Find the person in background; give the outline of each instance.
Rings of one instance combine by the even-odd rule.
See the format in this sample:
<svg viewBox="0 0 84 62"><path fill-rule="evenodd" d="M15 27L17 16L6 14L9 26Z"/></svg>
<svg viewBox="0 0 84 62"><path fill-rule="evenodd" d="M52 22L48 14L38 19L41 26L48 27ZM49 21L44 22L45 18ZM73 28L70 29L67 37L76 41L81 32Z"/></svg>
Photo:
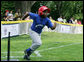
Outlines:
<svg viewBox="0 0 84 62"><path fill-rule="evenodd" d="M59 22L63 22L62 16L61 16L57 19Z"/></svg>
<svg viewBox="0 0 84 62"><path fill-rule="evenodd" d="M52 21L53 19L50 15L49 19Z"/></svg>
<svg viewBox="0 0 84 62"><path fill-rule="evenodd" d="M3 15L3 20L6 21L8 20L6 19L9 13L9 10L6 10L5 13L4 17Z"/></svg>
<svg viewBox="0 0 84 62"><path fill-rule="evenodd" d="M66 23L67 21L64 16L63 18L63 23Z"/></svg>
<svg viewBox="0 0 84 62"><path fill-rule="evenodd" d="M81 24L81 22L78 18L77 23L77 24Z"/></svg>
<svg viewBox="0 0 84 62"><path fill-rule="evenodd" d="M73 18L73 17L69 19L71 20L67 20L68 23L73 24Z"/></svg>
<svg viewBox="0 0 84 62"><path fill-rule="evenodd" d="M6 18L6 16L3 16L3 20L6 21L7 21Z"/></svg>
<svg viewBox="0 0 84 62"><path fill-rule="evenodd" d="M5 13L6 18L7 17L9 13L9 10L6 10Z"/></svg>
<svg viewBox="0 0 84 62"><path fill-rule="evenodd" d="M13 17L14 19L12 11L10 11L6 19L8 21L13 21Z"/></svg>
<svg viewBox="0 0 84 62"><path fill-rule="evenodd" d="M17 21L18 17L18 13L16 12L14 16L14 21Z"/></svg>
<svg viewBox="0 0 84 62"><path fill-rule="evenodd" d="M14 20L17 21L21 20L21 13L19 8L18 11L17 10L14 16Z"/></svg>
<svg viewBox="0 0 84 62"><path fill-rule="evenodd" d="M73 24L77 24L77 20L76 18L73 22Z"/></svg>

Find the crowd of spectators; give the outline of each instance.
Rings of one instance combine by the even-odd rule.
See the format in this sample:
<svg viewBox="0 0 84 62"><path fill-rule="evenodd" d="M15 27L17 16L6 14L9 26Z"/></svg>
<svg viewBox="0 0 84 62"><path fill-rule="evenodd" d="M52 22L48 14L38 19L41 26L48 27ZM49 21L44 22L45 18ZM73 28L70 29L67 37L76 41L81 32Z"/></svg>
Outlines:
<svg viewBox="0 0 84 62"><path fill-rule="evenodd" d="M3 17L4 21L16 21L21 20L22 15L21 14L20 9L18 9L15 13L14 15L12 9L11 11L7 10L5 12L5 16Z"/></svg>
<svg viewBox="0 0 84 62"><path fill-rule="evenodd" d="M20 9L18 9L13 15L13 11L6 10L5 12L5 16L3 17L4 21L18 21L22 20L22 16L23 17L20 11ZM25 20L29 20L30 19L29 15ZM27 13L27 12L26 11L26 13Z"/></svg>
<svg viewBox="0 0 84 62"><path fill-rule="evenodd" d="M72 17L68 20L64 17L60 16L57 20L57 21L65 23L76 24L81 24L81 20L77 19L75 19Z"/></svg>
<svg viewBox="0 0 84 62"><path fill-rule="evenodd" d="M22 19L22 15L19 8L15 13L14 15L13 12L13 11L6 10L5 12L5 16L3 17L4 21L15 21L22 20L21 17ZM57 21L64 23L77 24L81 24L81 21L79 19L75 19L72 17L68 20L64 17L61 16L57 18ZM29 20L30 19L29 15L25 20ZM50 15L50 19L53 20L51 16ZM27 12L26 11L26 13L27 13Z"/></svg>

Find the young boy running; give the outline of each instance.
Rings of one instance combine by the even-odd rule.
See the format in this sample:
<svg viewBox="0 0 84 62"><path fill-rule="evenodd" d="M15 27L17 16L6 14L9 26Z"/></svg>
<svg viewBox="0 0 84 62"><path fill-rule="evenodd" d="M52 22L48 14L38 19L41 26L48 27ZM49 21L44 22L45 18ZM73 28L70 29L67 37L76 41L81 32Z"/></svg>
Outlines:
<svg viewBox="0 0 84 62"><path fill-rule="evenodd" d="M30 29L29 28L29 33L32 40L32 44L29 48L24 51L25 53L24 59L30 60L30 56L36 49L42 45L41 37L41 33L44 26L46 25L47 27L52 29L52 30L56 28L56 23L52 24L52 23L48 17L47 16L49 12L50 14L50 9L49 8L45 6L41 6L38 10L38 14L33 13L29 12L24 15L22 19L23 21L26 17L30 16L31 19L33 19L33 23Z"/></svg>

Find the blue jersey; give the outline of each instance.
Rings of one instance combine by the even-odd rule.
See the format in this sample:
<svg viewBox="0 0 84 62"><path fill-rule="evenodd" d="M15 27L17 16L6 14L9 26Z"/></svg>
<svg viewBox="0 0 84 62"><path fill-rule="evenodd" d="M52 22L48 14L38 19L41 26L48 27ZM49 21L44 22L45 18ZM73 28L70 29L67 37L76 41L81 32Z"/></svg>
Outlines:
<svg viewBox="0 0 84 62"><path fill-rule="evenodd" d="M48 28L53 27L53 25L49 18L48 17L44 18L42 18L37 14L29 12L31 13L29 13L30 19L33 19L33 23L31 27L31 29L39 34L41 33L44 26L46 25Z"/></svg>

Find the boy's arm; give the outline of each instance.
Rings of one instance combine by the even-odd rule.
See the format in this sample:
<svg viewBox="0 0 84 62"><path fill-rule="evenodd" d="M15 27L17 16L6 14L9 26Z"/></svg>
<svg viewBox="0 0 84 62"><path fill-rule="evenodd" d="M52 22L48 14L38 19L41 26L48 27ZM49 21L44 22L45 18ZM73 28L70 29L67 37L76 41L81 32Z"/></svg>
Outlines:
<svg viewBox="0 0 84 62"><path fill-rule="evenodd" d="M29 12L27 12L22 18L23 21L25 18L29 16Z"/></svg>
<svg viewBox="0 0 84 62"><path fill-rule="evenodd" d="M55 21L53 27L50 28L53 30L56 28L56 23Z"/></svg>

